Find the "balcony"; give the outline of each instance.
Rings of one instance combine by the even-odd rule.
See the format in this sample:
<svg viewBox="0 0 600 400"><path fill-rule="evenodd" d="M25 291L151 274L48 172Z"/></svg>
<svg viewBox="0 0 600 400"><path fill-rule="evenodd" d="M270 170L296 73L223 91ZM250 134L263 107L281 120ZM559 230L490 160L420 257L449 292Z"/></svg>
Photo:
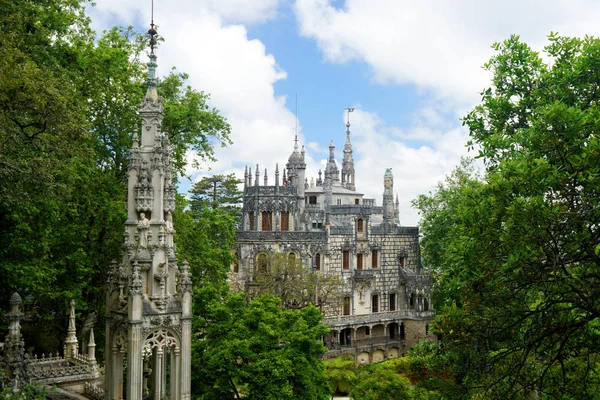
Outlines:
<svg viewBox="0 0 600 400"><path fill-rule="evenodd" d="M419 311L411 309L407 310L390 311L359 315L344 315L325 317L324 322L331 328L355 326L360 325L393 322L404 319L420 320L433 318L435 314L434 311Z"/></svg>

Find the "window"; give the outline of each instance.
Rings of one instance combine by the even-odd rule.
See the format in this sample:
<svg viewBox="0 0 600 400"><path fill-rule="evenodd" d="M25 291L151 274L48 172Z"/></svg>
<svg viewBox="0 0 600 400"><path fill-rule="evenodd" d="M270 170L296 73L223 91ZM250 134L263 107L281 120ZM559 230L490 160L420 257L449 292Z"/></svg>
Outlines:
<svg viewBox="0 0 600 400"><path fill-rule="evenodd" d="M368 327L365 327L365 336L369 336L370 334L370 327L366 326Z"/></svg>
<svg viewBox="0 0 600 400"><path fill-rule="evenodd" d="M316 271L320 271L321 269L321 257L319 253L318 252L315 256L315 267Z"/></svg>
<svg viewBox="0 0 600 400"><path fill-rule="evenodd" d="M262 231L271 231L272 229L272 212L269 212L265 211L263 212L262 213Z"/></svg>
<svg viewBox="0 0 600 400"><path fill-rule="evenodd" d="M257 259L256 268L256 272L259 273L266 273L267 269L267 255L263 253L262 253L258 255Z"/></svg>
<svg viewBox="0 0 600 400"><path fill-rule="evenodd" d="M343 315L350 315L350 297L344 297L343 304Z"/></svg>
<svg viewBox="0 0 600 400"><path fill-rule="evenodd" d="M355 199L355 203L353 204L358 205L359 205L359 199Z"/></svg>
<svg viewBox="0 0 600 400"><path fill-rule="evenodd" d="M377 295L372 295L372 313L379 312L379 296Z"/></svg>
<svg viewBox="0 0 600 400"><path fill-rule="evenodd" d="M377 250L373 250L371 256L371 268L378 268L378 252Z"/></svg>
<svg viewBox="0 0 600 400"><path fill-rule="evenodd" d="M248 212L248 222L249 230L254 230L254 212Z"/></svg>
<svg viewBox="0 0 600 400"><path fill-rule="evenodd" d="M390 293L389 296L389 311L395 311L396 309L396 294L394 293Z"/></svg>
<svg viewBox="0 0 600 400"><path fill-rule="evenodd" d="M429 335L429 324L426 324L426 325L425 329L426 327L425 334L428 335Z"/></svg>
<svg viewBox="0 0 600 400"><path fill-rule="evenodd" d="M363 231L363 219L358 219L357 222L357 229L359 233L362 233Z"/></svg>
<svg viewBox="0 0 600 400"><path fill-rule="evenodd" d="M405 340L405 327L404 323L401 323L400 326L400 333L399 331L400 340Z"/></svg>
<svg viewBox="0 0 600 400"><path fill-rule="evenodd" d="M312 205L316 205L317 203L317 196L309 196L309 204Z"/></svg>
<svg viewBox="0 0 600 400"><path fill-rule="evenodd" d="M336 202L337 205L342 205L342 199L337 199Z"/></svg>
<svg viewBox="0 0 600 400"><path fill-rule="evenodd" d="M287 211L282 211L281 214L281 231L289 231L289 212Z"/></svg>
<svg viewBox="0 0 600 400"><path fill-rule="evenodd" d="M405 269L405 263L406 265L405 257L401 256L400 258L399 256L399 264L402 269Z"/></svg>
<svg viewBox="0 0 600 400"><path fill-rule="evenodd" d="M357 269L362 270L363 268L363 254L359 253L358 255L357 253L357 261L356 267Z"/></svg>
<svg viewBox="0 0 600 400"><path fill-rule="evenodd" d="M346 270L350 269L349 268L349 252L348 250L344 250L342 256L342 268Z"/></svg>
<svg viewBox="0 0 600 400"><path fill-rule="evenodd" d="M415 300L415 294L413 294L415 293L411 294L409 304L410 308L414 308Z"/></svg>
<svg viewBox="0 0 600 400"><path fill-rule="evenodd" d="M429 311L429 304L427 299L425 297L424 299L424 311Z"/></svg>

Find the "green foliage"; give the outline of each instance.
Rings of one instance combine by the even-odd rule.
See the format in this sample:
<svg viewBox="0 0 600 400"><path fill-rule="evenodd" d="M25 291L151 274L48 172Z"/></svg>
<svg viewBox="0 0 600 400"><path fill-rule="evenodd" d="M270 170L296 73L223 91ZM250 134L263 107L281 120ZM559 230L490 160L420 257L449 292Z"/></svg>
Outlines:
<svg viewBox="0 0 600 400"><path fill-rule="evenodd" d="M8 296L18 290L27 300L28 320L23 329L27 343L37 343L39 352L55 352L66 329L68 302L75 298L80 321L94 312L101 317L103 312L105 273L110 261L120 257L122 240L127 164L132 135L139 121L137 111L145 89L144 42L141 35L132 29L116 28L106 31L97 41L84 13L87 2L76 0L0 1L0 170L0 305L8 306ZM177 171L182 172L184 156L189 149L208 159L214 158L213 145L217 142L228 144L229 125L218 112L207 105L208 96L187 87L185 74L173 72L163 80L160 90L165 108L164 127L170 132ZM96 330L98 344L103 343L101 330ZM212 216L203 215L206 224L213 224ZM216 249L210 256L226 257Z"/></svg>
<svg viewBox="0 0 600 400"><path fill-rule="evenodd" d="M0 391L0 400L44 400L49 397L45 396L55 389L49 389L46 387L40 386L33 384L26 384L20 387L18 392L14 393L10 387Z"/></svg>
<svg viewBox="0 0 600 400"><path fill-rule="evenodd" d="M349 394L352 387L357 377L355 363L352 358L347 358L340 357L325 361L325 370L329 385L333 393L338 394Z"/></svg>
<svg viewBox="0 0 600 400"><path fill-rule="evenodd" d="M600 314L599 291L600 195L600 165L597 160L600 153L598 91L600 40L592 37L568 38L551 34L545 50L548 63L515 36L494 46L496 53L485 67L494 73L492 87L482 93L482 102L463 119L471 134L470 146L477 148L488 169L482 180L464 166L454 174L466 179L451 178L434 193L419 198L416 203L423 215L423 254L426 263L438 272L438 315L434 330L443 336L445 349L456 358L454 373L457 381L481 398L579 398L598 391L596 356L600 350L595 321ZM577 368L580 359L585 368Z"/></svg>
<svg viewBox="0 0 600 400"><path fill-rule="evenodd" d="M362 373L358 375L357 381L351 391L351 397L356 400L408 400L412 398L410 394L410 381L405 377L390 371L378 371L371 373Z"/></svg>
<svg viewBox="0 0 600 400"><path fill-rule="evenodd" d="M215 209L203 208L197 210L186 208L188 201L182 196L178 194L176 211L173 216L176 233L176 243L178 251L178 257L181 261L185 260L189 262L193 282L197 285L210 283L218 287L225 285L226 278L231 266L236 260L234 251L235 245L235 234L234 219L231 214L220 208Z"/></svg>
<svg viewBox="0 0 600 400"><path fill-rule="evenodd" d="M199 181L195 183L190 191L191 196L190 203L190 208L197 211L207 207L213 210L219 208L223 209L230 213L236 220L239 224L241 217L241 207L243 194L239 187L242 181L233 174L227 175L216 175L209 177L204 177Z"/></svg>
<svg viewBox="0 0 600 400"><path fill-rule="evenodd" d="M328 330L321 322L322 316L317 308L310 306L300 310L280 310L280 300L269 296L255 298L248 305L244 294L226 294L221 301L213 288L197 289L196 295L208 301L195 309L198 336L194 342L194 364L203 366L202 371L193 374L192 386L200 399L229 399L242 397L252 399L279 399L283 398L328 399L329 391L322 361L316 358L326 351L321 339L328 334Z"/></svg>

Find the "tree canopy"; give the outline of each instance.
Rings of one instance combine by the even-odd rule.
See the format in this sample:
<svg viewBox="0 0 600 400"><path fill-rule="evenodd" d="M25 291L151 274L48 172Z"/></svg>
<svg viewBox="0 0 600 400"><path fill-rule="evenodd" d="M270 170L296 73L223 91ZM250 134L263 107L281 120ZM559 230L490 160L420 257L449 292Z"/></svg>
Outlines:
<svg viewBox="0 0 600 400"><path fill-rule="evenodd" d="M598 389L598 374L600 291L600 163L599 113L600 38L570 38L551 34L543 57L515 36L493 46L497 52L485 66L493 75L492 86L482 93L482 101L463 120L470 132L470 146L477 149L486 166L485 176L477 177L464 165L433 193L420 197L415 203L422 213L423 255L426 263L437 270L441 298L437 326L448 350L460 357L455 371L460 383L487 398L592 398Z"/></svg>
<svg viewBox="0 0 600 400"><path fill-rule="evenodd" d="M17 290L34 305L33 319L24 329L26 336L35 334L34 342L45 352L56 351L66 328L67 303L72 299L77 300L77 309L84 313L103 312L105 274L110 261L120 257L125 209L124 205L128 156L133 134L139 121L137 111L145 89L145 53L147 44L142 35L131 28L114 28L103 33L97 40L85 12L86 0L48 0L36 1L0 1L0 182L0 280L0 304L8 304L8 296ZM213 145L229 143L229 126L225 118L207 104L208 96L186 85L187 75L173 70L162 82L159 89L165 109L164 128L169 131L177 170L181 173L188 150L208 159L214 158Z"/></svg>

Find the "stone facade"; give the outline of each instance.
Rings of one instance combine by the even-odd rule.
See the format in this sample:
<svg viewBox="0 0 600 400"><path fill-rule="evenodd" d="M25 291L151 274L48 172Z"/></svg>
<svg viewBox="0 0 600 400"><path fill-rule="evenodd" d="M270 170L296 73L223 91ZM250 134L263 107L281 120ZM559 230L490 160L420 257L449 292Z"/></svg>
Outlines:
<svg viewBox="0 0 600 400"><path fill-rule="evenodd" d="M159 400L166 399L190 399L191 368L191 341L192 285L188 264L178 265L173 239L174 233L171 214L175 206L175 186L171 179L172 175L168 134L161 132L163 107L157 92L157 81L155 77L156 56L150 53L148 88L139 112L142 124L140 135L134 134L129 164L127 210L128 218L125 224L124 243L124 255L121 263L113 262L109 270L106 304L106 336L105 359L106 364L105 395L107 400L138 400L149 398ZM127 371L125 380L123 375L125 366Z"/></svg>
<svg viewBox="0 0 600 400"><path fill-rule="evenodd" d="M343 284L343 300L326 311L325 323L331 328L331 336L324 341L330 350L328 357L350 354L360 363L375 362L387 358L400 356L421 340L432 340L428 327L433 317L431 305L431 276L421 267L418 228L400 226L398 198L394 204L393 179L391 169L385 170L382 206L377 206L375 199L367 199L355 188L350 127L348 123L341 180L335 157L335 145L330 143L330 154L324 174L320 171L317 179L307 180L304 147L299 151L297 139L280 180L279 168L276 164L274 184L269 185L266 168L262 182L258 164L253 179L252 168L245 170L242 224L237 234L237 252L240 265L232 275L237 287L251 287L260 255L270 251L292 253L315 273L338 276Z"/></svg>

